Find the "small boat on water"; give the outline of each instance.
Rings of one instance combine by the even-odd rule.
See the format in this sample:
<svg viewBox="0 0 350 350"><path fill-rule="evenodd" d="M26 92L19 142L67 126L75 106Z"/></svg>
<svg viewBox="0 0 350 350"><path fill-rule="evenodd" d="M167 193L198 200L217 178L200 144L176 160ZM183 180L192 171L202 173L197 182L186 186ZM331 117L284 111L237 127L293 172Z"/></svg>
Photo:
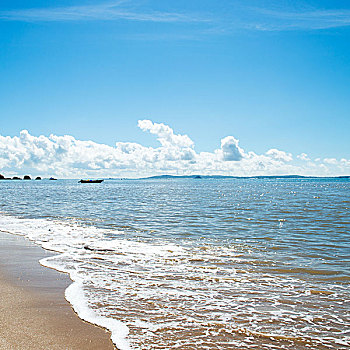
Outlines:
<svg viewBox="0 0 350 350"><path fill-rule="evenodd" d="M101 183L105 180L84 180L82 179L78 182L81 183Z"/></svg>

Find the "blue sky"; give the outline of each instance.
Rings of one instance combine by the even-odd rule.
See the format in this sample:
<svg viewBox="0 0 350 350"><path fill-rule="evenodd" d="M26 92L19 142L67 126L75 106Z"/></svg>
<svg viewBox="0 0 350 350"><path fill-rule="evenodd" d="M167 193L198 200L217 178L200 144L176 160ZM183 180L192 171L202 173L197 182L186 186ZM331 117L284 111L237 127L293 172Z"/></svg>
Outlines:
<svg viewBox="0 0 350 350"><path fill-rule="evenodd" d="M196 152L212 152L220 148L221 140L228 136L234 136L246 153L252 151L261 156L271 149L281 150L296 156L306 152L312 159L349 159L350 101L350 7L349 1L232 1L197 0L177 1L158 0L110 1L34 1L2 0L0 6L0 123L0 135L15 137L25 128L32 136L70 135L79 140L87 140L114 147L116 142L139 143L146 147L158 147L159 143L153 135L138 128L138 120L149 119L155 123L169 125L176 134L189 134ZM5 165L14 172L15 164Z"/></svg>

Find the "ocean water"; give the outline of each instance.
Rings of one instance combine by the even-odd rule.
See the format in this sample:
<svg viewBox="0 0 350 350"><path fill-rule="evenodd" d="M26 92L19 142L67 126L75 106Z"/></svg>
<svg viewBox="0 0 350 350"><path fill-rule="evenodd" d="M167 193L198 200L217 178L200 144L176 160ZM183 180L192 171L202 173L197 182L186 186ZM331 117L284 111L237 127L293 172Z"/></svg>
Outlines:
<svg viewBox="0 0 350 350"><path fill-rule="evenodd" d="M76 180L40 181L0 181L0 230L25 236L47 249L56 251L58 255L41 261L43 265L69 273L74 282L66 291L66 297L81 318L103 326L112 331L112 339L118 349L260 349L350 349L350 181L346 179L177 179L173 180L107 180L101 184L79 184Z"/></svg>

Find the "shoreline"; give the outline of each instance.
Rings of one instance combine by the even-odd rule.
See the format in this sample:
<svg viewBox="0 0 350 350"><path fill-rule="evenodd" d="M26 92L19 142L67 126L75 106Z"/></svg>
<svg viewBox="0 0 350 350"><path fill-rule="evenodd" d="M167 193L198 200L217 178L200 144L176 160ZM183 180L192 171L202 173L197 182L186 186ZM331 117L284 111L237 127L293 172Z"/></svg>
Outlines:
<svg viewBox="0 0 350 350"><path fill-rule="evenodd" d="M84 321L78 317L64 296L65 289L72 283L68 275L40 265L39 260L56 254L36 245L23 237L0 231L0 345L0 349L93 349L110 350L115 349L110 337L110 332L100 327Z"/></svg>

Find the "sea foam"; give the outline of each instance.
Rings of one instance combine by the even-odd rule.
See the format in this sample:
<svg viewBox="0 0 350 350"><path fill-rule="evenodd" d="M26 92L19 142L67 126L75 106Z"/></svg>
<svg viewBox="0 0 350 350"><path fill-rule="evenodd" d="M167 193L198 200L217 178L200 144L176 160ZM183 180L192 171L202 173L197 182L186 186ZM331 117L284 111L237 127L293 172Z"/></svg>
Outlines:
<svg viewBox="0 0 350 350"><path fill-rule="evenodd" d="M57 223L49 220L41 219L24 219L6 215L0 213L0 227L2 227L2 231L18 235L24 236L28 238L46 249L56 251L57 253L64 252L55 256L42 259L39 261L41 265L64 273L68 273L73 283L69 285L65 291L65 298L71 305L80 318L86 321L107 329L111 332L111 338L114 344L121 350L130 350L131 347L127 338L130 329L123 323L115 319L99 315L92 309L88 305L87 299L84 293L83 283L83 279L79 277L74 267L74 261L67 265L64 261L70 260L69 247L73 253L81 245L86 243L86 239L82 240L83 237L90 236L93 230L95 239L101 236L99 230L95 229L79 227L76 225L69 225L62 223Z"/></svg>

